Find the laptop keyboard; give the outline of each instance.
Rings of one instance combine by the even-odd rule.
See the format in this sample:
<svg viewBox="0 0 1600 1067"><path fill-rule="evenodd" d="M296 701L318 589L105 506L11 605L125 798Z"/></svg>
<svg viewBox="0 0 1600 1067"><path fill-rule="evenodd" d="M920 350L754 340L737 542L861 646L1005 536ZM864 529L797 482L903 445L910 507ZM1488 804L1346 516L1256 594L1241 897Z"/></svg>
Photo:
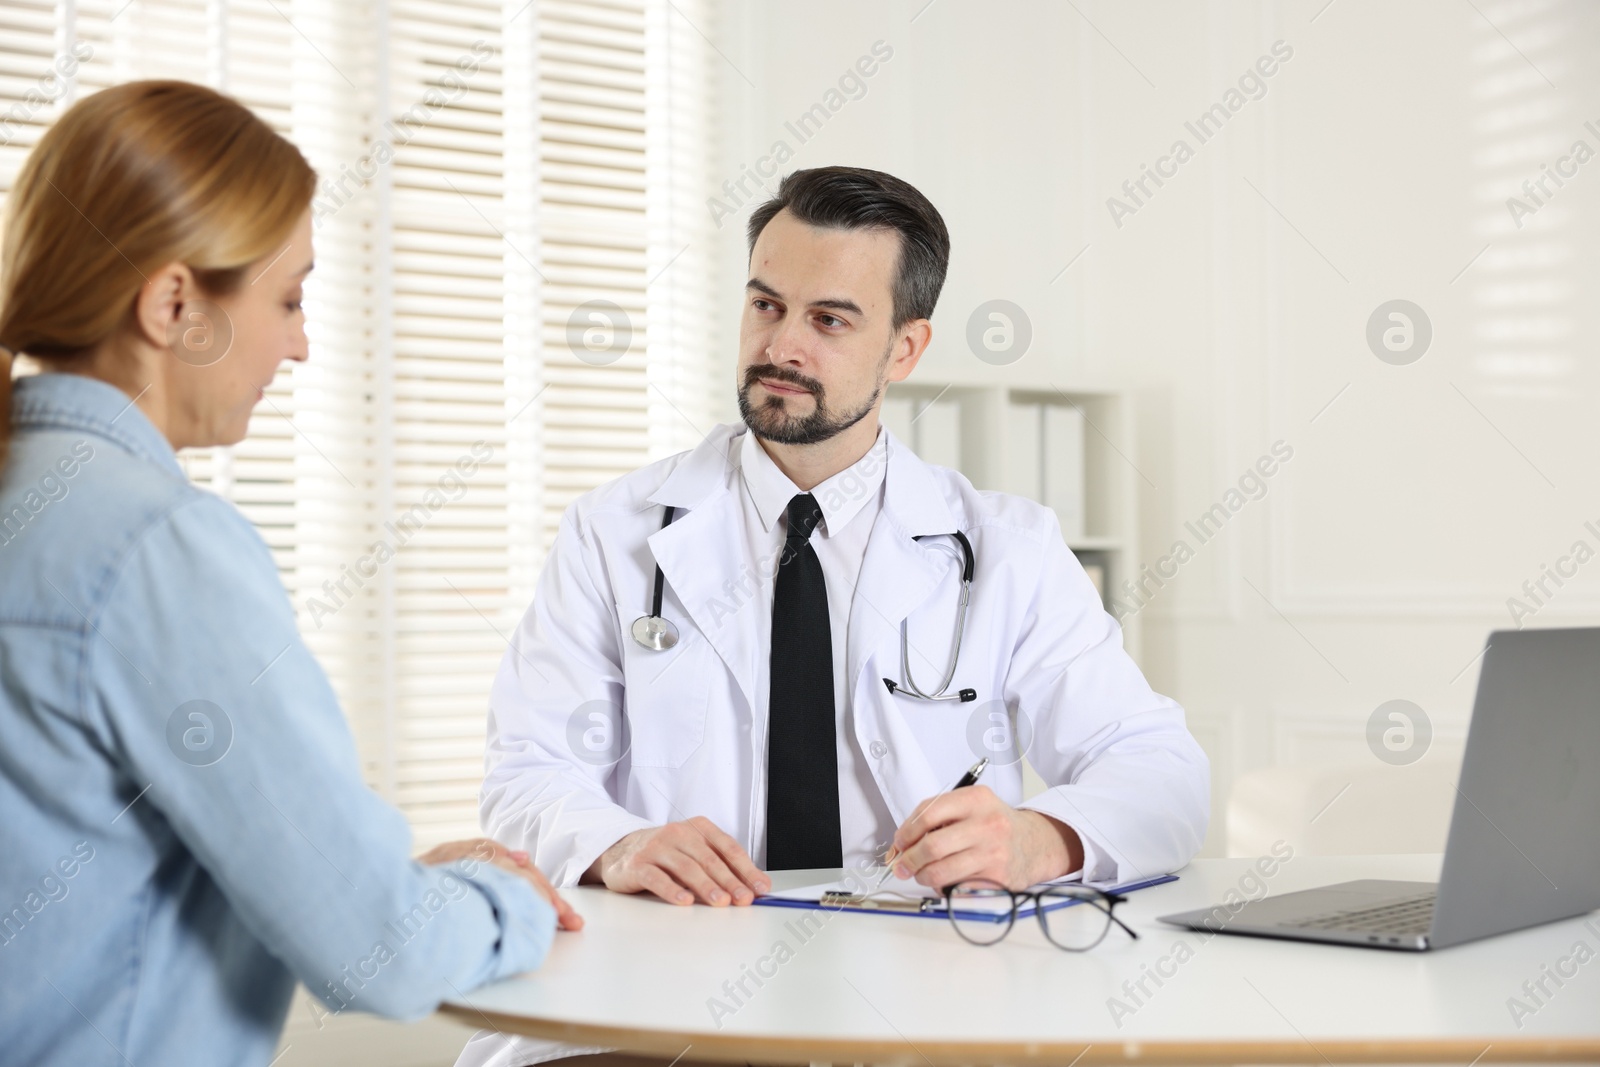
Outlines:
<svg viewBox="0 0 1600 1067"><path fill-rule="evenodd" d="M1289 927L1307 929L1342 930L1390 936L1420 936L1429 932L1436 894L1430 891L1425 894L1404 898L1381 905L1327 913L1287 922L1280 924Z"/></svg>

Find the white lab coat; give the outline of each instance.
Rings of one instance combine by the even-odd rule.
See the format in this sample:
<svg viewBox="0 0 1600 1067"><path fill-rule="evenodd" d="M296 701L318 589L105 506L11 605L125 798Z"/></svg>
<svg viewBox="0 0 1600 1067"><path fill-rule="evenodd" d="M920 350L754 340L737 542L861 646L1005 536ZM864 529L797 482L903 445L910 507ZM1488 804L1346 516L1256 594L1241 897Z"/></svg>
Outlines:
<svg viewBox="0 0 1600 1067"><path fill-rule="evenodd" d="M1084 841L1086 879L1121 882L1182 867L1203 843L1209 814L1209 767L1176 702L1154 693L1121 645L1121 632L1065 543L1053 511L1019 496L977 490L959 472L926 464L890 435L882 508L868 541L850 615L846 664L852 697L851 727L897 826L924 799L948 787L981 755L992 759L982 781L1009 803L1043 812L1072 826ZM764 853L767 725L751 683L761 655L747 617L759 600L745 591L773 576L739 573L748 554L738 528L742 487L728 459L737 455L742 426L719 426L696 448L633 472L578 499L565 514L531 607L513 636L493 687L481 811L485 832L511 847L526 849L557 886L572 886L602 851L631 831L703 814L759 860ZM977 563L958 669L949 691L976 689L976 702L924 701L890 693L882 679L902 680L900 626L907 619L913 674L924 688L938 683L949 661L961 575L956 555L935 545L958 528L971 540ZM682 640L670 651L648 651L631 639L630 626L650 608L657 563L666 577L663 615L677 625ZM470 1044L460 1063L533 1062L534 1044L518 1059L495 1034ZM1023 804L1020 762L1011 753L1013 724L1030 764L1051 788ZM607 737L608 720L626 722L619 741ZM665 505L679 509L672 525L661 528Z"/></svg>

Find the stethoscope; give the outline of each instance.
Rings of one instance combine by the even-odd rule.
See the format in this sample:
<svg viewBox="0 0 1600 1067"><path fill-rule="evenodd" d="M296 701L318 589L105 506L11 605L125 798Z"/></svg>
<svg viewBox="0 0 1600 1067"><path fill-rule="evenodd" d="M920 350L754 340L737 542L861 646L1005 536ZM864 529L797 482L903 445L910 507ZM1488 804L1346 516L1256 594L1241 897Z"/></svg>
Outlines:
<svg viewBox="0 0 1600 1067"><path fill-rule="evenodd" d="M976 690L964 688L953 694L947 692L957 668L975 567L975 555L968 539L960 530L950 535L919 535L913 539L920 541L926 536L952 536L959 545L962 573L954 640L950 664L937 689L930 694L915 683L909 664L909 645L906 620L901 623L901 661L904 684L886 678L882 679L890 693L923 700L950 700L969 702L976 700ZM632 637L643 648L653 651L669 650L679 642L679 633L676 625L662 616L664 574L658 563L655 568L653 599L650 613L636 619L631 626ZM665 529L674 519L676 507L666 506L661 529Z"/></svg>
<svg viewBox="0 0 1600 1067"><path fill-rule="evenodd" d="M673 648L680 641L677 626L661 615L662 609L664 585L664 574L658 563L655 568L654 591L651 613L634 620L631 629L632 637L643 648L654 651L661 651ZM662 526L663 531L672 522L675 514L675 506L666 506Z"/></svg>
<svg viewBox="0 0 1600 1067"><path fill-rule="evenodd" d="M960 648L963 640L965 620L975 568L975 555L968 539L963 532L958 530L949 535L917 535L913 539L919 541L926 536L951 536L959 543L962 563L961 587L950 663L937 689L931 693L923 691L914 680L909 663L908 620L902 620L900 646L903 683L898 683L888 678L882 679L889 692L924 700L954 700L962 702L975 701L977 694L973 688L964 688L953 694L946 693L958 666ZM948 544L941 546L952 552Z"/></svg>

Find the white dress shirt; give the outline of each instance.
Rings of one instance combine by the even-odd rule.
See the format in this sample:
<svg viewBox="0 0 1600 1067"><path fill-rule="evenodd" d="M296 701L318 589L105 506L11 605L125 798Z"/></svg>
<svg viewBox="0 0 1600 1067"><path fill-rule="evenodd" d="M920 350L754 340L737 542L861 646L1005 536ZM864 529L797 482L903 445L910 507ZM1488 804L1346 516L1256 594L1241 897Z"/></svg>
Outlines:
<svg viewBox="0 0 1600 1067"><path fill-rule="evenodd" d="M840 821L844 864L855 866L879 861L897 829L856 738L846 675L849 617L868 539L881 509L888 439L880 427L876 440L860 460L810 490L824 515L810 539L822 567L827 590L832 659ZM747 613L760 649L770 650L775 577L787 536L786 510L791 500L802 491L782 472L752 432L745 433L737 454L743 490L739 495L749 573L759 576L755 611ZM770 658L765 654L758 656L753 687L758 722L766 719L770 694ZM756 858L757 865L765 865L765 841Z"/></svg>

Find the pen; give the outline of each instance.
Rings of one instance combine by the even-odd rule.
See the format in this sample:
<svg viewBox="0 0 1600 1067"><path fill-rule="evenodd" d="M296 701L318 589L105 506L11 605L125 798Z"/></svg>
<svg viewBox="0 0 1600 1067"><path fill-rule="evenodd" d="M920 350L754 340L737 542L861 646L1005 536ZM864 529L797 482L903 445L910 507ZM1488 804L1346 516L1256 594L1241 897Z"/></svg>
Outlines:
<svg viewBox="0 0 1600 1067"><path fill-rule="evenodd" d="M981 759L970 768L952 788L952 790L969 787L977 783L989 761L987 757ZM893 869L893 865L899 854L891 847L884 860L885 870L874 888L879 888L888 878Z"/></svg>

